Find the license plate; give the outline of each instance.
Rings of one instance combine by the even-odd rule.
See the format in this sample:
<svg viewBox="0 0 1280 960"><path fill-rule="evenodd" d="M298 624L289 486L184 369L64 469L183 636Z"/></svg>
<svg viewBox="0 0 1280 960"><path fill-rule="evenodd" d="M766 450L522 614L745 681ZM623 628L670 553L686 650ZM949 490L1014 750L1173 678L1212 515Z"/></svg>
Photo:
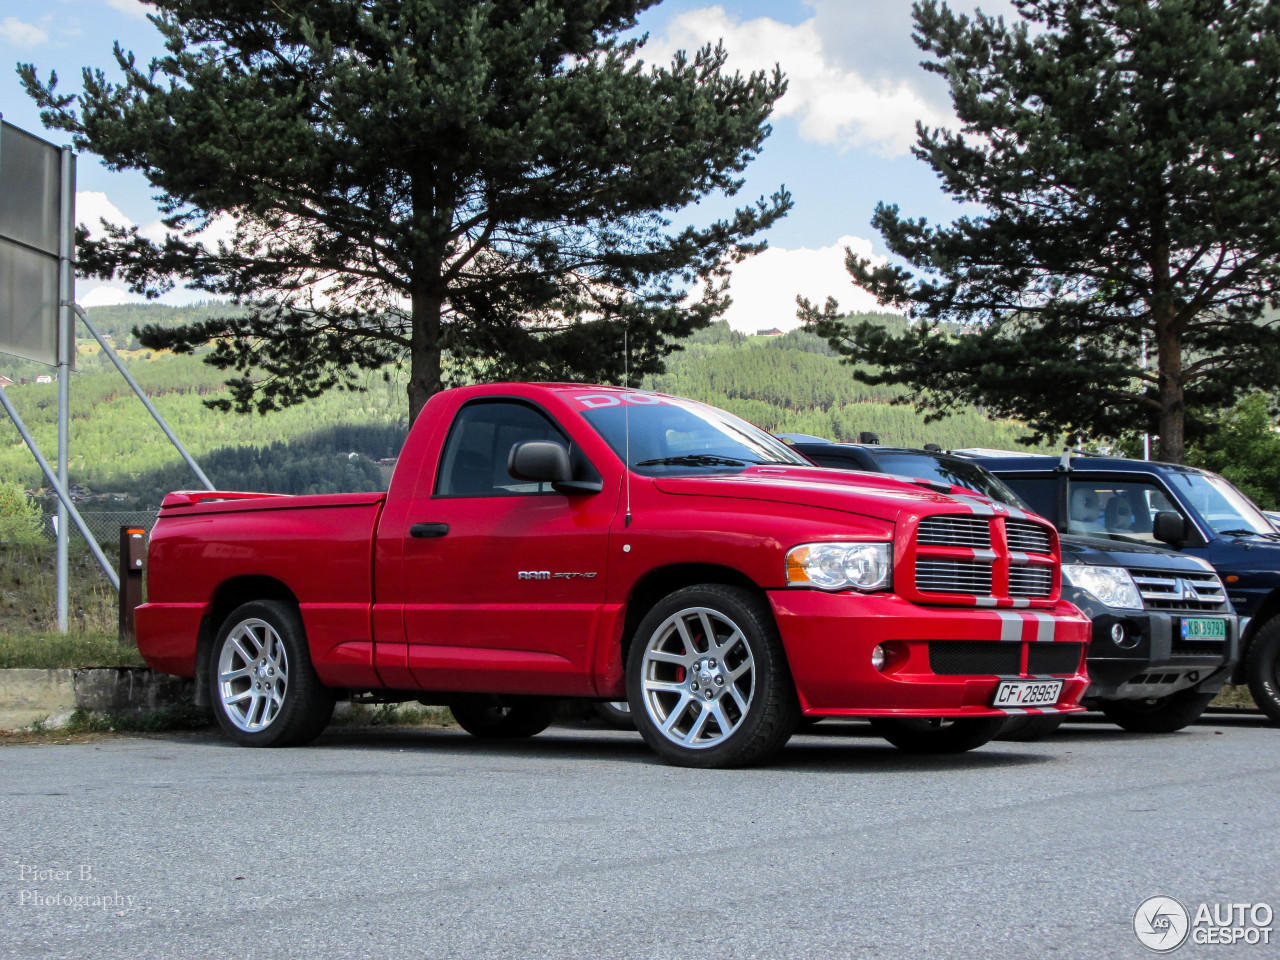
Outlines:
<svg viewBox="0 0 1280 960"><path fill-rule="evenodd" d="M1222 619L1198 618L1183 618L1181 622L1181 636L1186 639L1225 640L1226 636L1226 622Z"/></svg>
<svg viewBox="0 0 1280 960"><path fill-rule="evenodd" d="M1063 680L1044 681L1028 680L1011 680L1001 682L997 688L993 704L997 707L1036 707L1053 705L1058 701L1063 685Z"/></svg>

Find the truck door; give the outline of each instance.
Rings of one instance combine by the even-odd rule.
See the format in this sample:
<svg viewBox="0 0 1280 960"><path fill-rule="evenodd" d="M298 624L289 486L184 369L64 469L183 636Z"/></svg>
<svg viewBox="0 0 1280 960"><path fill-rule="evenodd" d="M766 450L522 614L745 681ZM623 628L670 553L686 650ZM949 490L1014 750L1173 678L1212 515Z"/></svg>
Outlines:
<svg viewBox="0 0 1280 960"><path fill-rule="evenodd" d="M529 440L555 441L569 449L576 476L599 476L566 431L534 403L514 398L486 399L469 402L459 410L443 445L433 492L411 503L403 555L404 612L409 670L424 689L557 694L590 694L589 652L604 602L608 532L617 506L617 487L595 494L560 494L543 484L515 481L506 470L512 445Z"/></svg>

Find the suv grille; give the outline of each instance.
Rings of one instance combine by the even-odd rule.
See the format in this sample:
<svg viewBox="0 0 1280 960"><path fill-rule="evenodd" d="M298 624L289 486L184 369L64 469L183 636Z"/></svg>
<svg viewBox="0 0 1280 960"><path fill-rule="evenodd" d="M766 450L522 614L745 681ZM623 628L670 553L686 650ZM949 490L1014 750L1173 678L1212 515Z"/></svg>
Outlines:
<svg viewBox="0 0 1280 960"><path fill-rule="evenodd" d="M922 519L918 528L918 543L930 545L970 547L982 549L991 547L991 539L989 523L986 519L977 517L934 516Z"/></svg>
<svg viewBox="0 0 1280 960"><path fill-rule="evenodd" d="M1223 610L1226 605L1226 591L1216 574L1202 571L1132 570L1133 576L1147 609L1159 611L1192 611Z"/></svg>
<svg viewBox="0 0 1280 960"><path fill-rule="evenodd" d="M1049 554L1051 549L1050 538L1047 531L1039 525L1020 520L1006 520L1007 539L1010 550L1021 552L1044 554Z"/></svg>

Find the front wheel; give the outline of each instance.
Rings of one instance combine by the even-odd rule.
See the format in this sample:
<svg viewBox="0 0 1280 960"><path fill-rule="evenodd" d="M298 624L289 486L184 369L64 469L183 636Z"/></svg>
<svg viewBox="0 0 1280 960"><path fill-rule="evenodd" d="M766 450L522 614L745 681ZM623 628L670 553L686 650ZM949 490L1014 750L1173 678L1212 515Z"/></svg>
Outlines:
<svg viewBox="0 0 1280 960"><path fill-rule="evenodd" d="M1211 693L1201 693L1193 687L1163 697L1131 700L1101 700L1098 707L1109 720L1128 731L1143 733L1171 733L1182 729L1197 720L1217 694Z"/></svg>
<svg viewBox="0 0 1280 960"><path fill-rule="evenodd" d="M455 719L462 728L474 736L485 739L514 739L530 737L542 732L552 723L559 702L555 699L532 697L505 697L478 695L457 699L449 705Z"/></svg>
<svg viewBox="0 0 1280 960"><path fill-rule="evenodd" d="M768 606L758 594L739 587L707 583L675 591L657 603L639 624L627 657L627 691L636 727L650 747L668 762L682 766L712 768L743 766L763 762L781 750L796 728L801 712L779 635Z"/></svg>
<svg viewBox="0 0 1280 960"><path fill-rule="evenodd" d="M1254 636L1249 648L1246 663L1246 670L1248 686L1256 704L1273 722L1280 723L1280 618L1273 618L1263 625Z"/></svg>
<svg viewBox="0 0 1280 960"><path fill-rule="evenodd" d="M870 721L873 731L904 752L914 754L951 754L965 752L985 744L998 735L1007 720L1004 716L991 717L961 718L952 720L939 718L875 718Z"/></svg>
<svg viewBox="0 0 1280 960"><path fill-rule="evenodd" d="M596 702L592 704L593 711L607 724L618 729L635 730L635 725L629 703L623 700L619 701Z"/></svg>
<svg viewBox="0 0 1280 960"><path fill-rule="evenodd" d="M333 712L335 695L321 684L312 665L303 626L296 607L276 600L247 602L233 611L218 631L209 665L208 682L216 720L230 739L245 746L290 746L308 743L323 731Z"/></svg>

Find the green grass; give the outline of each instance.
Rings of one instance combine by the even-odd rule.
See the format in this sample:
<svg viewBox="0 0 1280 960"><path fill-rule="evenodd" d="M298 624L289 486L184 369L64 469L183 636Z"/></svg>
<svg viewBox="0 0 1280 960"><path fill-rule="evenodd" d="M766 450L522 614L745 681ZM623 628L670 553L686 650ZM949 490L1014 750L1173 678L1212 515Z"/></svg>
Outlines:
<svg viewBox="0 0 1280 960"><path fill-rule="evenodd" d="M183 701L159 710L135 714L96 713L80 708L76 709L59 732L72 736L87 733L147 733L199 729L210 725L210 721L206 712L198 708L190 701Z"/></svg>
<svg viewBox="0 0 1280 960"><path fill-rule="evenodd" d="M94 667L144 666L143 661L135 648L119 646L115 633L94 632L90 633L74 632L61 636L55 631L42 631L37 633L11 634L0 634L0 669L26 668L43 669Z"/></svg>
<svg viewBox="0 0 1280 960"><path fill-rule="evenodd" d="M0 542L0 644L8 637L29 638L50 634L56 636L56 590L55 549L52 543L33 548ZM118 617L117 595L87 547L80 546L70 551L68 561L68 600L69 622L73 631L86 637L115 635ZM108 559L114 563L116 550L107 550ZM68 664L77 666L98 664Z"/></svg>
<svg viewBox="0 0 1280 960"><path fill-rule="evenodd" d="M1225 685L1211 705L1218 707L1236 707L1254 709L1256 705L1247 686L1242 686Z"/></svg>

